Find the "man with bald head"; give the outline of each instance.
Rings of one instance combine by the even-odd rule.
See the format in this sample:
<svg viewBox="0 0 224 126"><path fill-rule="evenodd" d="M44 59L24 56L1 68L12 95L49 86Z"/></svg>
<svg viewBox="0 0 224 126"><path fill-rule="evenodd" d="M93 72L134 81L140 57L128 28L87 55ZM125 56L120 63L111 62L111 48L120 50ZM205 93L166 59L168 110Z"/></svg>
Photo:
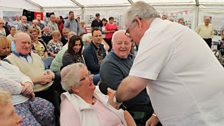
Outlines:
<svg viewBox="0 0 224 126"><path fill-rule="evenodd" d="M134 57L135 56L130 53L132 45L131 39L125 35L125 31L121 30L115 32L112 37L112 50L105 58L100 68L100 73L101 81L100 88L102 92L106 93L106 91L108 87L116 91L121 81L128 75L132 65L133 63ZM136 124L140 126L145 126L145 123L150 116L152 115L153 111L150 100L147 94L146 89L144 89L144 90L140 92L140 94L133 98L128 101L124 102L124 104L127 108L127 109L131 114L135 120ZM156 118L154 120L158 119L157 118L152 116L152 118Z"/></svg>
<svg viewBox="0 0 224 126"><path fill-rule="evenodd" d="M55 92L58 91L62 92L62 89L60 85L60 80L59 78L55 78L55 76L53 72L49 70L45 70L44 64L40 56L36 54L31 52L32 47L31 43L31 39L29 35L26 33L22 32L18 32L15 36L14 41L16 49L16 51L14 51L8 56L4 59L13 65L17 66L20 70L23 73L29 77L30 77L34 85L34 89L33 89L36 96L39 97L43 98L51 102L55 106L55 110L56 120L59 113L59 101L58 97L56 97Z"/></svg>
<svg viewBox="0 0 224 126"><path fill-rule="evenodd" d="M53 72L49 71L45 71L44 66L44 64L40 56L36 54L31 52L32 47L31 40L30 36L26 33L22 32L20 32L15 35L14 41L16 49L16 51L14 51L8 56L7 56L5 60L6 60L10 63L17 66L20 70L21 72L30 77L32 81L34 84L34 91L36 95L36 96L41 97L50 101L52 101L49 97L52 93L50 89L52 88L52 87L54 76ZM49 95L44 95L46 93Z"/></svg>

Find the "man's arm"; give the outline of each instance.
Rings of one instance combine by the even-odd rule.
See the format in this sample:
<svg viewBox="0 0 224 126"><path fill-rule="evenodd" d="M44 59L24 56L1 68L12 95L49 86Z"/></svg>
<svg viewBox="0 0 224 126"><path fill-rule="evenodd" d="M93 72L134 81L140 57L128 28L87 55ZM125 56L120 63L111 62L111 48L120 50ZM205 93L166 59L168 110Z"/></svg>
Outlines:
<svg viewBox="0 0 224 126"><path fill-rule="evenodd" d="M64 28L69 28L69 23L70 23L67 19L64 24Z"/></svg>
<svg viewBox="0 0 224 126"><path fill-rule="evenodd" d="M50 73L45 72L45 73L42 74L42 75L32 78L31 79L34 84L43 84L43 85L48 83L51 82L54 77L53 78L54 75Z"/></svg>
<svg viewBox="0 0 224 126"><path fill-rule="evenodd" d="M95 72L99 72L100 66L97 62L95 62L93 54L94 55L93 53L92 55L93 51L89 48L88 49L86 48L83 53L83 54L85 61L86 64L88 68L91 72L94 71Z"/></svg>
<svg viewBox="0 0 224 126"><path fill-rule="evenodd" d="M115 94L115 96L117 101L120 102L126 101L134 97L138 94L144 89L145 89L148 83L149 85L151 81L149 79L139 78L141 77L131 76L130 75L128 76L122 81L117 90Z"/></svg>

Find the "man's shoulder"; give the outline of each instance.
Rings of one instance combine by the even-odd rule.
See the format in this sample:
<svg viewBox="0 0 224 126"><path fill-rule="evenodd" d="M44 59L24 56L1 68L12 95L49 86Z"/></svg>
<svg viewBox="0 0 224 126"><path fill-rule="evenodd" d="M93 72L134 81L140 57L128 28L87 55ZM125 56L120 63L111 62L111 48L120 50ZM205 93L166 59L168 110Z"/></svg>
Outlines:
<svg viewBox="0 0 224 126"><path fill-rule="evenodd" d="M41 58L38 54L34 53L31 53L31 57L35 57L33 58L37 57L35 58Z"/></svg>
<svg viewBox="0 0 224 126"><path fill-rule="evenodd" d="M94 46L92 41L87 47L86 45L86 49L94 49Z"/></svg>
<svg viewBox="0 0 224 126"><path fill-rule="evenodd" d="M106 51L103 44L100 44L99 47L104 51Z"/></svg>
<svg viewBox="0 0 224 126"><path fill-rule="evenodd" d="M89 45L85 47L83 51L84 56L85 54L90 55L92 54L90 53L93 49L93 47Z"/></svg>
<svg viewBox="0 0 224 126"><path fill-rule="evenodd" d="M94 23L98 21L95 19L91 22L95 22Z"/></svg>
<svg viewBox="0 0 224 126"><path fill-rule="evenodd" d="M18 57L13 53L9 54L5 59L10 60L12 58Z"/></svg>
<svg viewBox="0 0 224 126"><path fill-rule="evenodd" d="M112 53L111 52L107 55L106 56L103 60L102 66L105 65L107 66L116 65L118 64L118 62Z"/></svg>

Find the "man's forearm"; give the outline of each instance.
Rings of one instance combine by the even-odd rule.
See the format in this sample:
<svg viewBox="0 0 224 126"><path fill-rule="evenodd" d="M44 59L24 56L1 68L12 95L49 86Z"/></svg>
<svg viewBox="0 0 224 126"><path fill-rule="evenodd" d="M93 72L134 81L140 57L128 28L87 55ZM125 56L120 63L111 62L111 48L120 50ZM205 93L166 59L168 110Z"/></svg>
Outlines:
<svg viewBox="0 0 224 126"><path fill-rule="evenodd" d="M131 79L129 76L123 80L119 86L116 92L116 96L115 96L118 102L121 102L126 101L134 97L139 93L135 91L134 91L131 82L132 84Z"/></svg>
<svg viewBox="0 0 224 126"><path fill-rule="evenodd" d="M146 86L150 81L146 79L141 78L133 76L129 76L127 77L122 81L117 90L115 96L117 101L120 102L126 101L134 97L139 94L142 90L144 90Z"/></svg>

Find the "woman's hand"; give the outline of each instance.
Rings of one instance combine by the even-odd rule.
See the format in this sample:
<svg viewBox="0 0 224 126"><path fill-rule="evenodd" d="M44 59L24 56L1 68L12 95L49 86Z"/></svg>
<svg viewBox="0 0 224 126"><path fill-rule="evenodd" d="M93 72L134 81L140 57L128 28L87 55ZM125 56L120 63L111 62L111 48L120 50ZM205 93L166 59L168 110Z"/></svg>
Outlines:
<svg viewBox="0 0 224 126"><path fill-rule="evenodd" d="M116 99L115 96L115 92L117 91L115 91L110 88L106 89L108 90L108 97L109 95L108 103L112 106L117 109L119 109L119 108L121 104L122 103L117 103L115 99Z"/></svg>

